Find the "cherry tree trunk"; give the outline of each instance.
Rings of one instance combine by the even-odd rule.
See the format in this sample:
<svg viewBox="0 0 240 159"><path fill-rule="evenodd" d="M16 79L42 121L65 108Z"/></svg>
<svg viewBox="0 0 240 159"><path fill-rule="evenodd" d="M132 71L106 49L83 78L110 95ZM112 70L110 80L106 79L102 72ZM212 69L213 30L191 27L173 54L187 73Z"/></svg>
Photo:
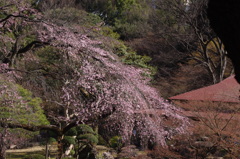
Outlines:
<svg viewBox="0 0 240 159"><path fill-rule="evenodd" d="M58 153L57 154L57 159L62 159L64 153L63 152L63 144L62 139L63 141L63 135L58 135L57 142L58 142L57 149Z"/></svg>

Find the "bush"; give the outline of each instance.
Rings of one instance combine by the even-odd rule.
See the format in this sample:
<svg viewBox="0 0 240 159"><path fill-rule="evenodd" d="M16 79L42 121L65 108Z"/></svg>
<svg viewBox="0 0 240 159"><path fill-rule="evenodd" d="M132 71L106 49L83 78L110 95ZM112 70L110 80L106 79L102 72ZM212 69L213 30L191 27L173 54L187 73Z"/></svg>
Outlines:
<svg viewBox="0 0 240 159"><path fill-rule="evenodd" d="M150 58L152 57L139 55L134 51L132 50L128 47L121 43L120 44L115 46L115 54L116 54L121 58L123 63L130 65L133 65L138 67L145 68L149 70L150 74L149 73L143 74L150 77L156 74L157 69L149 64L149 63L152 59Z"/></svg>
<svg viewBox="0 0 240 159"><path fill-rule="evenodd" d="M8 122L25 124L38 125L48 125L49 123L44 114L40 104L41 104L42 100L40 98L36 97L34 98L29 90L25 89L21 86L11 82L0 80L0 88L2 92L1 91L0 102L0 115L2 119L8 121ZM6 101L13 101L11 102L4 102ZM0 78L1 79L1 75Z"/></svg>
<svg viewBox="0 0 240 159"><path fill-rule="evenodd" d="M77 131L75 126L74 128L72 128L65 133L66 136L76 136L77 135Z"/></svg>
<svg viewBox="0 0 240 159"><path fill-rule="evenodd" d="M147 23L146 23L139 21L129 22L125 22L120 20L116 20L114 28L114 32L115 31L121 35L121 39L126 40L131 40L131 39L144 37L145 33L146 35L147 30L150 30L150 28Z"/></svg>
<svg viewBox="0 0 240 159"><path fill-rule="evenodd" d="M76 138L83 143L88 144L89 142L92 146L92 144L97 144L98 143L98 139L96 135L90 134L82 134L84 135L80 135Z"/></svg>
<svg viewBox="0 0 240 159"><path fill-rule="evenodd" d="M80 125L76 127L76 129L79 135L80 134L84 134L88 133L95 134L95 133L91 127L87 125L83 124L80 124Z"/></svg>
<svg viewBox="0 0 240 159"><path fill-rule="evenodd" d="M114 39L119 39L120 37L120 35L116 32L113 31L112 27L106 26L105 26L101 28L101 32L100 33L104 36L110 37Z"/></svg>
<svg viewBox="0 0 240 159"><path fill-rule="evenodd" d="M109 144L111 148L113 148L118 151L120 150L123 145L121 141L121 137L117 136L112 137L109 141Z"/></svg>
<svg viewBox="0 0 240 159"><path fill-rule="evenodd" d="M45 17L48 19L53 20L58 23L68 25L79 24L82 26L89 27L93 27L102 22L101 18L98 16L94 14L90 13L88 13L85 11L74 8L66 8L66 7L64 8L52 9L45 13Z"/></svg>
<svg viewBox="0 0 240 159"><path fill-rule="evenodd" d="M70 136L64 136L63 140L63 144L64 143L68 145L77 143L75 141L75 140L76 139Z"/></svg>

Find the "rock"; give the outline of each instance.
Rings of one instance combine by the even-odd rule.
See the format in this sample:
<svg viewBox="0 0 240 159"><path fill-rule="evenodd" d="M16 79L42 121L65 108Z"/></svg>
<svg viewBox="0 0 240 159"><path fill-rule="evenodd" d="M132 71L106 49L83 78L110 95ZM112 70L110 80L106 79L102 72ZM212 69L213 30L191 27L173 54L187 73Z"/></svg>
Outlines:
<svg viewBox="0 0 240 159"><path fill-rule="evenodd" d="M17 147L17 145L10 145L10 149L13 149Z"/></svg>
<svg viewBox="0 0 240 159"><path fill-rule="evenodd" d="M195 147L200 148L202 147L209 148L215 145L211 142L207 141L196 141L194 144Z"/></svg>
<svg viewBox="0 0 240 159"><path fill-rule="evenodd" d="M114 159L114 158L111 153L107 152L103 152L103 159Z"/></svg>

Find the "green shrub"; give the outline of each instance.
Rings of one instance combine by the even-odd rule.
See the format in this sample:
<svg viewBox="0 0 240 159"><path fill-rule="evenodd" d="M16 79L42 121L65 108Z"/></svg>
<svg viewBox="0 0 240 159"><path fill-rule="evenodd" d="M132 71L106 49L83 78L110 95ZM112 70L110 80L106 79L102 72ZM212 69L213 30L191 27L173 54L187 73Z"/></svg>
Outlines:
<svg viewBox="0 0 240 159"><path fill-rule="evenodd" d="M138 67L145 68L149 71L146 72L142 74L145 76L147 76L151 77L156 74L157 70L156 67L149 65L149 63L152 59L150 58L152 57L139 55L134 51L132 50L122 43L121 43L117 45L116 44L114 49L115 53L116 54L121 58L123 63L130 65L133 65Z"/></svg>
<svg viewBox="0 0 240 159"><path fill-rule="evenodd" d="M94 130L89 126L84 124L80 124L80 125L76 127L76 129L78 133L79 134L83 134L90 133L95 134Z"/></svg>
<svg viewBox="0 0 240 159"><path fill-rule="evenodd" d="M84 134L80 135L76 138L83 143L87 143L86 144L90 143L91 145L99 143L98 142L98 137L96 135L92 134Z"/></svg>
<svg viewBox="0 0 240 159"><path fill-rule="evenodd" d="M120 150L123 145L121 141L121 137L117 136L112 137L109 141L109 144L111 148L113 148L118 151Z"/></svg>
<svg viewBox="0 0 240 159"><path fill-rule="evenodd" d="M37 97L33 98L32 95L32 93L26 89L25 89L19 85L17 85L19 94L23 97L23 100L27 101L27 105L32 109L30 112L24 111L22 110L21 112L24 114L18 116L18 121L24 124L42 125L48 125L49 123L49 121L47 120L43 110L40 105L42 102L42 100L41 99Z"/></svg>
<svg viewBox="0 0 240 159"><path fill-rule="evenodd" d="M64 136L63 141L62 139L63 144L63 148L65 152L67 148L72 144L74 144L72 145L76 144L76 139L74 137L70 136Z"/></svg>
<svg viewBox="0 0 240 159"><path fill-rule="evenodd" d="M3 93L0 97L0 115L2 119L13 123L17 123L35 125L48 125L49 123L45 116L43 112L43 110L40 105L42 101L41 99L36 97L34 98L32 97L32 93L26 89L25 89L21 86L14 83L9 82L2 80L0 80L0 85L2 89ZM9 100L13 101L10 103L11 104L4 102Z"/></svg>
<svg viewBox="0 0 240 159"><path fill-rule="evenodd" d="M70 152L70 155L73 156L75 154L75 150L72 149Z"/></svg>
<svg viewBox="0 0 240 159"><path fill-rule="evenodd" d="M63 144L64 143L68 145L77 143L75 141L75 140L76 139L70 136L64 136L63 140Z"/></svg>
<svg viewBox="0 0 240 159"><path fill-rule="evenodd" d="M48 139L49 144L50 143L58 142L57 141L55 138L51 137Z"/></svg>
<svg viewBox="0 0 240 159"><path fill-rule="evenodd" d="M114 31L115 31L121 35L121 39L127 40L137 38L143 37L146 33L146 30L150 30L150 28L147 23L145 23L138 21L131 22L127 22L120 20L116 20L114 26L115 24Z"/></svg>
<svg viewBox="0 0 240 159"><path fill-rule="evenodd" d="M94 155L94 148L95 146L98 142L98 135L90 126L83 124L80 125L76 127L77 132L77 136L76 139L78 143L77 145L78 145L75 150L76 152L79 156L79 158L92 158L92 157L96 155ZM91 157L89 156L93 156Z"/></svg>
<svg viewBox="0 0 240 159"><path fill-rule="evenodd" d="M66 136L76 136L77 135L77 131L75 126L74 128L72 128L65 133Z"/></svg>
<svg viewBox="0 0 240 159"><path fill-rule="evenodd" d="M120 35L116 32L114 32L112 27L106 26L105 26L101 28L101 32L100 33L104 36L110 37L114 39L119 39L120 37Z"/></svg>
<svg viewBox="0 0 240 159"><path fill-rule="evenodd" d="M124 45L125 44L122 44L115 46L115 50L117 55L121 57L123 62L126 64L130 65L134 65L142 68L148 68L152 67L148 64L151 60L151 57L147 56L138 55L137 53Z"/></svg>
<svg viewBox="0 0 240 159"><path fill-rule="evenodd" d="M86 11L77 9L75 8L70 8L64 7L66 8L60 8L49 10L49 11L45 13L45 17L51 20L53 20L57 22L58 23L71 25L76 24L80 24L81 26L92 27L97 25L97 24L102 22L101 18L98 16L92 13L87 13Z"/></svg>

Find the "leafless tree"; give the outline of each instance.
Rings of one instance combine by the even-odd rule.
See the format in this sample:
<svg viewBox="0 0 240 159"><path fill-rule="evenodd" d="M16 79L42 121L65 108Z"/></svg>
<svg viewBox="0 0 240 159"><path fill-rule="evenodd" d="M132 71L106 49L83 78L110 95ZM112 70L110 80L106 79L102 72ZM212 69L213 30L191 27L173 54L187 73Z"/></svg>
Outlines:
<svg viewBox="0 0 240 159"><path fill-rule="evenodd" d="M227 76L232 72L228 70L232 68L231 62L227 58L227 53L221 40L215 35L210 27L206 12L207 6L207 0L200 1L196 0L193 0L186 4L185 1L175 0L158 0L157 3L156 8L162 12L168 17L164 22L166 23L161 22L160 29L160 35L168 39L169 37L173 38L178 41L179 45L181 45L189 55L190 59L194 60L196 64L201 65L207 70L209 74L212 78L212 83L217 83L223 80ZM163 33L162 28L165 28Z"/></svg>

